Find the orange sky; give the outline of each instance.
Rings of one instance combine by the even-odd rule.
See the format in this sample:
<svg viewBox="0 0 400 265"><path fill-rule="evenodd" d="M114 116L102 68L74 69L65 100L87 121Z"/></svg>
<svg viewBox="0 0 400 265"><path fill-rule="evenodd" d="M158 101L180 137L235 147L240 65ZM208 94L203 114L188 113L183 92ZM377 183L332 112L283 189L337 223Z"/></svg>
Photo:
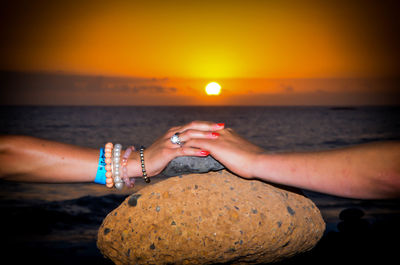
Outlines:
<svg viewBox="0 0 400 265"><path fill-rule="evenodd" d="M266 85L266 79L360 78L377 78L398 77L400 72L399 5L394 1L277 1L74 1L4 1L1 11L0 71L59 72L81 75L95 75L152 78L168 78L169 85L179 88L172 96L190 96L191 88L199 92L208 81L221 81L225 91L240 94L288 93L284 88L281 92L281 83L273 87ZM317 91L318 87L301 85L289 92L304 93ZM160 104L161 100L155 100L148 96L148 103ZM223 92L219 101L209 98L210 103L214 100L216 105L223 102ZM376 91L364 85L365 92ZM330 90L341 92L339 87ZM390 92L397 90L390 86ZM352 89L359 90L361 85Z"/></svg>

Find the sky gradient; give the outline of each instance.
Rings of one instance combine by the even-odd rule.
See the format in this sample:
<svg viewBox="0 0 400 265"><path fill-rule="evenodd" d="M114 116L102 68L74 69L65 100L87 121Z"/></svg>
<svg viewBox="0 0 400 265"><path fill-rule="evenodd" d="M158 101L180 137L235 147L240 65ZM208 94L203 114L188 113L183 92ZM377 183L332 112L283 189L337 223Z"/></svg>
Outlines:
<svg viewBox="0 0 400 265"><path fill-rule="evenodd" d="M396 104L399 94L400 58L400 35L399 4L394 1L139 1L2 1L0 37L1 104L70 104L179 105L291 105ZM219 97L206 97L203 86L212 81L220 82L223 90Z"/></svg>

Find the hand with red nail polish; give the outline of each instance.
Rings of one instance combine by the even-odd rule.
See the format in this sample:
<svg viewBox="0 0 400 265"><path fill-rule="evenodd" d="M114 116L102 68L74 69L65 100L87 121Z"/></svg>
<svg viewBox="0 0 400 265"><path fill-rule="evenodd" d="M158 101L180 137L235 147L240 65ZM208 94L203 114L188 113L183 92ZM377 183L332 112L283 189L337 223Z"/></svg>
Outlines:
<svg viewBox="0 0 400 265"><path fill-rule="evenodd" d="M196 139L208 139L213 140L217 139L220 135L217 131L221 131L224 127L224 123L218 123L206 121L194 121L185 125L174 127L169 130L162 136L158 139L148 148L144 152L146 170L149 177L161 173L171 160L180 156L196 156L203 157L207 156L211 153L207 150L206 150L188 145L187 142ZM178 136L180 144L176 144L171 141L171 137L178 132ZM137 169L137 173L134 174L141 174L140 162L138 154L136 154L136 159L138 164Z"/></svg>
<svg viewBox="0 0 400 265"><path fill-rule="evenodd" d="M187 145L205 150L227 168L239 175L246 178L253 178L252 165L259 155L263 153L263 149L253 144L241 137L230 128L227 128L211 133L212 139L202 138L192 139L187 141Z"/></svg>

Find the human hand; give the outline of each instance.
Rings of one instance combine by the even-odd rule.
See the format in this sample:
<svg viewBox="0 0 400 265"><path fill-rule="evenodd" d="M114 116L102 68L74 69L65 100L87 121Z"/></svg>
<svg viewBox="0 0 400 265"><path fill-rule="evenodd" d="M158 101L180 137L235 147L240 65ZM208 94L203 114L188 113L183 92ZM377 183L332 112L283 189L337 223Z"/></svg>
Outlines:
<svg viewBox="0 0 400 265"><path fill-rule="evenodd" d="M204 121L194 121L190 123L182 126L173 127L167 131L164 135L158 138L151 146L144 150L144 155L145 167L148 177L159 174L168 164L173 159L180 156L196 156L203 157L209 155L209 152L196 147L185 144L181 146L177 144L173 144L170 139L175 133L179 133L179 140L184 143L193 139L217 139L219 134L215 133L216 130L220 130L224 128L224 124ZM135 163L132 163L133 167L132 173L129 173L130 176L141 176L142 174L139 152L137 151L133 154Z"/></svg>
<svg viewBox="0 0 400 265"><path fill-rule="evenodd" d="M253 173L253 169L259 155L260 154L265 152L265 150L253 144L240 136L230 128L219 130L215 133L219 133L218 137L206 139L207 138L193 138L186 142L186 145L203 150L209 151L212 156L230 170L239 175L246 178L254 178L255 174Z"/></svg>

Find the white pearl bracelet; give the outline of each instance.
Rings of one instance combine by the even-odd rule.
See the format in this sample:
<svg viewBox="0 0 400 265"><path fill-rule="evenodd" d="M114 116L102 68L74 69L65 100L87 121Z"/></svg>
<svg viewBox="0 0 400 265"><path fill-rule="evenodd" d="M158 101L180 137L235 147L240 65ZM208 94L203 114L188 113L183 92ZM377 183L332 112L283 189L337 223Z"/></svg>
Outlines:
<svg viewBox="0 0 400 265"><path fill-rule="evenodd" d="M121 190L123 187L124 183L121 177L121 166L120 161L122 146L121 144L115 144L113 151L113 158L112 162L113 162L112 168L113 170L114 186L119 190Z"/></svg>

